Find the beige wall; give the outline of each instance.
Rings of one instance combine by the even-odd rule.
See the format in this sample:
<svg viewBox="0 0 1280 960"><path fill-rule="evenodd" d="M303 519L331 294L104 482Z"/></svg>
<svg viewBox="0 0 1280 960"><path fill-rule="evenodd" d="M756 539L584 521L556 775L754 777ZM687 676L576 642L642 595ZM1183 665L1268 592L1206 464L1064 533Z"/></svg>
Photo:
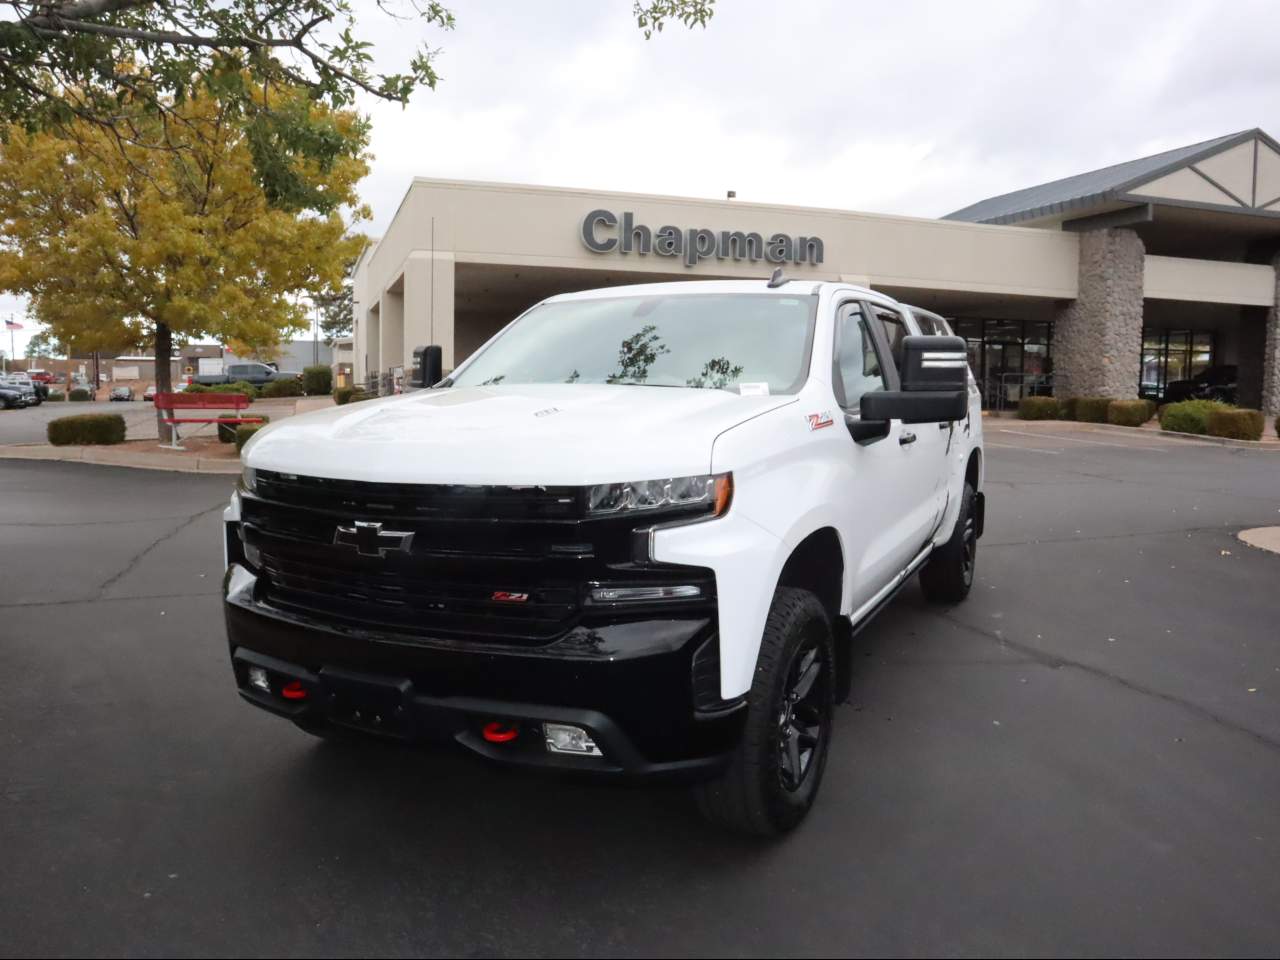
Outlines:
<svg viewBox="0 0 1280 960"><path fill-rule="evenodd" d="M1270 306L1275 296L1276 282L1275 270L1269 265L1263 265L1147 255L1145 259L1144 280L1144 294L1146 298L1257 306Z"/></svg>

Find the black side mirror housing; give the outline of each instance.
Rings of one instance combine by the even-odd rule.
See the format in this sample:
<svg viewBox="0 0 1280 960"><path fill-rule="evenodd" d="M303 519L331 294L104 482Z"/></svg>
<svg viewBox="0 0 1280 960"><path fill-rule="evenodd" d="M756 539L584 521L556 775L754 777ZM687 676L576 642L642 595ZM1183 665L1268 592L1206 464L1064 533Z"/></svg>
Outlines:
<svg viewBox="0 0 1280 960"><path fill-rule="evenodd" d="M963 420L968 414L968 367L965 341L958 336L907 336L902 343L901 386L898 391L876 391L862 395L859 412L863 421L884 421L897 419L907 424Z"/></svg>
<svg viewBox="0 0 1280 960"><path fill-rule="evenodd" d="M416 348L413 353L413 369L409 385L413 389L423 389L432 387L443 379L442 353L442 347L438 345L430 345Z"/></svg>

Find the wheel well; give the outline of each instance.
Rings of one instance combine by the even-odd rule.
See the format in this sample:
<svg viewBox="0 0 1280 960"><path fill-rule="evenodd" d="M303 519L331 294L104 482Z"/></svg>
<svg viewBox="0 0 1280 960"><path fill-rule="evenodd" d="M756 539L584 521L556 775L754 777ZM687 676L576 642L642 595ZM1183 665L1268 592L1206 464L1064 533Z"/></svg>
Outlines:
<svg viewBox="0 0 1280 960"><path fill-rule="evenodd" d="M966 468L965 481L976 491L979 485L981 452L976 449L971 452Z"/></svg>
<svg viewBox="0 0 1280 960"><path fill-rule="evenodd" d="M777 585L800 588L814 593L822 604L833 624L839 616L843 585L843 555L838 535L833 527L825 527L810 534L795 547L783 568Z"/></svg>

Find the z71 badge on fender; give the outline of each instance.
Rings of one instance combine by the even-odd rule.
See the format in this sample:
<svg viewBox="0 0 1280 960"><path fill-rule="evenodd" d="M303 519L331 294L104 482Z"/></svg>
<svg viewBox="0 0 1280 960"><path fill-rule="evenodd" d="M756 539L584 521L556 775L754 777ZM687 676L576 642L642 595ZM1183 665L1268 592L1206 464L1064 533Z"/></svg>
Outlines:
<svg viewBox="0 0 1280 960"><path fill-rule="evenodd" d="M824 411L820 413L812 413L807 415L807 422L811 431L831 427L834 422L829 411Z"/></svg>

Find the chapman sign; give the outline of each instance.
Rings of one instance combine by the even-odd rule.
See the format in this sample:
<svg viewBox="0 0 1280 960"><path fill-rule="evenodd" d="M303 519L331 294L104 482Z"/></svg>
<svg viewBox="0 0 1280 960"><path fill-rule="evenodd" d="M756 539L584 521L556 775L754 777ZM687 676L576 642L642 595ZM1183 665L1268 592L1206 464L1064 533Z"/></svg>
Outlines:
<svg viewBox="0 0 1280 960"><path fill-rule="evenodd" d="M702 259L765 261L771 263L822 264L825 245L820 237L794 237L775 232L766 239L761 233L724 230L717 232L707 228L682 229L666 224L653 231L649 226L636 223L633 212L623 212L620 218L610 210L596 209L587 214L581 225L581 240L589 250L599 254L615 253L682 257L686 266L693 267Z"/></svg>

